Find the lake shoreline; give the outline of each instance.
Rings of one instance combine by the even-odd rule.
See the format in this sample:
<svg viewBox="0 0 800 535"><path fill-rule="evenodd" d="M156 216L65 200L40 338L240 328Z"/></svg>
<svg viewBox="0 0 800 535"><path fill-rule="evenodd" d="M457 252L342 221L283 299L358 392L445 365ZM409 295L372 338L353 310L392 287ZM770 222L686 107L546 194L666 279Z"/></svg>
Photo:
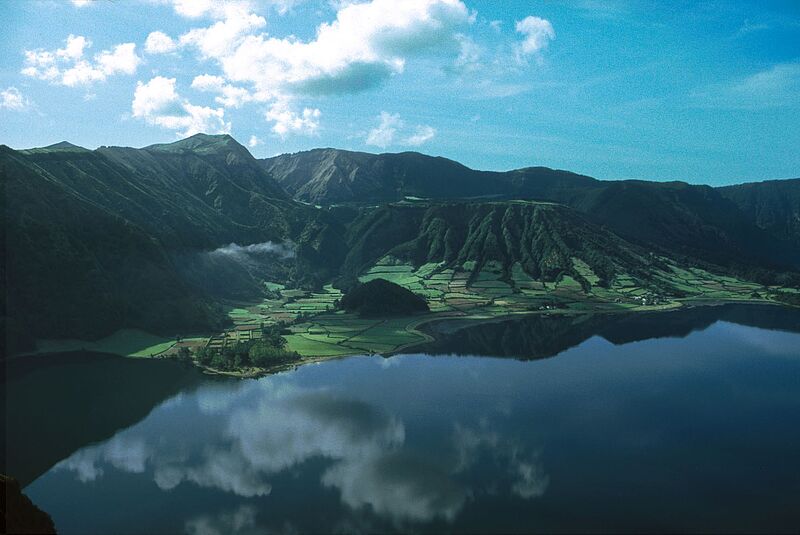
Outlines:
<svg viewBox="0 0 800 535"><path fill-rule="evenodd" d="M800 307L763 299L753 300L695 300L680 301L676 307L660 305L630 310L591 310L555 309L520 312L516 311L501 315L452 313L448 312L426 315L408 323L406 327L406 331L418 335L420 339L400 346L390 351L359 351L345 352L334 355L302 355L299 361L285 362L266 368L249 367L239 370L221 370L202 365L193 359L186 362L208 375L245 379L256 378L292 370L304 365L360 355L378 355L389 357L406 352L414 348L436 341L437 335L433 326L448 321L463 323L463 328L491 324L521 318L546 317L571 317L605 315L610 316L629 316L664 313L697 308L716 307L730 305L757 306L766 306L800 310ZM112 354L124 358L162 360L179 360L174 349L182 343L176 341L159 353L147 356L141 355L135 356L96 351L89 347L71 349L65 352L81 351L102 354ZM65 351L47 351L26 353L8 357L5 362L48 356ZM192 335L192 341L203 335ZM85 342L86 346L92 346L94 342ZM414 316L401 318L410 319Z"/></svg>

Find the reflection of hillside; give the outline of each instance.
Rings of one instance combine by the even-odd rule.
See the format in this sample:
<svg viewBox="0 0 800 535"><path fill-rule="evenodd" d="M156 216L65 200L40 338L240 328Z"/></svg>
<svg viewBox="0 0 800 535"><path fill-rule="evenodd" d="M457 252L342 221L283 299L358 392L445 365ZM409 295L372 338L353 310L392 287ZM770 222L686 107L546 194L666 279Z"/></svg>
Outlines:
<svg viewBox="0 0 800 535"><path fill-rule="evenodd" d="M5 421L6 440L4 446L2 472L13 475L23 488L59 461L87 444L105 439L145 417L159 403L194 384L200 376L195 370L172 362L128 359L108 355L76 352L29 359L17 359L8 363L6 371L6 399L10 401L7 407Z"/></svg>
<svg viewBox="0 0 800 535"><path fill-rule="evenodd" d="M504 321L458 327L458 322L450 321L431 325L428 330L437 340L418 349L423 353L513 357L525 360L551 357L594 336L600 336L617 345L654 338L673 337L684 337L694 331L705 329L717 321L726 321L754 327L800 332L800 310L773 306L734 305L699 307L666 312L622 314L588 314L569 316L532 316Z"/></svg>

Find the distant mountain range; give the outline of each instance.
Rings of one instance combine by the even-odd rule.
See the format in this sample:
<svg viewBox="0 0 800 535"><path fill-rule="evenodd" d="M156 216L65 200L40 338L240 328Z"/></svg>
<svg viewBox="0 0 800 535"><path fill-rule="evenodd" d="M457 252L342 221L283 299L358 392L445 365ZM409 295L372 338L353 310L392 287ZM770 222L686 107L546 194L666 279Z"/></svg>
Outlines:
<svg viewBox="0 0 800 535"><path fill-rule="evenodd" d="M411 152L379 155L333 149L317 149L261 160L265 168L296 200L322 205L342 203L383 203L400 201L407 197L435 199L523 199L561 203L584 213L592 221L636 242L727 266L737 265L800 266L800 179L763 182L716 188L679 182L651 182L638 180L602 181L583 175L541 167L532 167L504 172L476 171L450 160Z"/></svg>
<svg viewBox="0 0 800 535"><path fill-rule="evenodd" d="M329 282L346 284L387 253L412 262L496 262L508 270L517 262L532 276L550 279L574 270L571 257L580 256L604 282L621 266L645 280L655 254L764 282L796 283L800 269L800 180L773 181L716 188L675 182L605 181L540 166L505 172L476 171L450 160L410 152L378 155L322 148L258 161L232 137L199 134L178 142L141 148L105 147L90 151L64 142L40 149L16 150L0 145L0 171L5 199L4 324L12 352L31 347L33 338L97 338L124 326L171 334L220 328L220 298L255 295L263 291L262 278L313 287ZM280 245L292 254L263 254L257 262L243 261L224 248L230 244Z"/></svg>

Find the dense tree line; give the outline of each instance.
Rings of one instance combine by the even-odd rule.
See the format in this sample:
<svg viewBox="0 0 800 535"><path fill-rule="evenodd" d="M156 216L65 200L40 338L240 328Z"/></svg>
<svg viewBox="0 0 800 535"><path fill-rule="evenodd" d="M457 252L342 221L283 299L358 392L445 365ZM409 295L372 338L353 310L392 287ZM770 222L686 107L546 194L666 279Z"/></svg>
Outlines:
<svg viewBox="0 0 800 535"><path fill-rule="evenodd" d="M214 369L228 371L251 367L265 368L298 360L300 359L300 354L286 349L286 341L282 334L285 329L285 325L280 323L272 326L262 326L262 339L238 342L232 345L226 345L222 350L206 347L200 348L195 355L197 362Z"/></svg>

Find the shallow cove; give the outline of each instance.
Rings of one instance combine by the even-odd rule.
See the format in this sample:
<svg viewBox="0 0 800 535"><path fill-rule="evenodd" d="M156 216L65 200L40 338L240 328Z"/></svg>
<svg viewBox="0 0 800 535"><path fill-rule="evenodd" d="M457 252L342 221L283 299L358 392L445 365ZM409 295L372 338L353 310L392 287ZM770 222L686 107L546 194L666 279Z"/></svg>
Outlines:
<svg viewBox="0 0 800 535"><path fill-rule="evenodd" d="M440 338L421 354L381 357L356 357L330 361L255 380L211 379L174 363L150 361L134 373L125 359L104 359L101 374L96 361L65 363L9 376L10 423L30 421L46 430L56 424L42 408L56 412L62 429L81 424L83 431L67 450L46 444L29 452L40 458L37 478L24 489L35 503L51 514L60 533L115 532L246 533L268 531L678 531L795 531L800 523L800 427L800 311L734 306L603 319L562 318L564 323L518 320L464 329L440 325ZM71 384L60 391L36 388L37 403L19 404L13 394L49 382ZM100 415L98 423L79 411ZM10 449L19 434L9 432ZM130 411L106 407L137 407Z"/></svg>

